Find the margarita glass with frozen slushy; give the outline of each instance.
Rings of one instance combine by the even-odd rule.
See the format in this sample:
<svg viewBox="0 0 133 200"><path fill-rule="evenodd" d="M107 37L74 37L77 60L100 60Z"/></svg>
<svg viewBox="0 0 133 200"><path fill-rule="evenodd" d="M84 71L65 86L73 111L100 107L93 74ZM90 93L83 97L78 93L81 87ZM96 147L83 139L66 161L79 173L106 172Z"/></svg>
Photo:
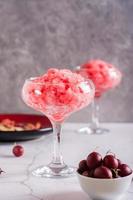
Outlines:
<svg viewBox="0 0 133 200"><path fill-rule="evenodd" d="M76 67L76 72L80 74L84 77L89 79L92 80L95 86L95 96L94 100L91 105L92 105L92 112L91 123L89 127L84 127L79 130L79 132L85 132L91 134L101 134L109 131L108 129L100 127L99 118L99 100L103 94L119 85L120 81L121 81L122 75L120 71L117 68L110 64L104 61L100 60L92 60L80 66Z"/></svg>
<svg viewBox="0 0 133 200"><path fill-rule="evenodd" d="M62 156L60 150L60 140L61 126L65 119L69 117L72 113L77 111L89 105L93 99L94 95L94 87L92 82L88 80L87 81L79 74L71 72L70 70L64 69L61 70L53 68L48 70L47 73L40 77L31 78L26 80L23 87L22 92L22 96L25 103L29 106L36 110L41 112L47 116L50 120L53 126L53 138L54 148L53 152L52 161L48 165L39 167L33 171L33 174L37 176L54 177L68 176L74 173L74 168L69 166L65 164Z"/></svg>

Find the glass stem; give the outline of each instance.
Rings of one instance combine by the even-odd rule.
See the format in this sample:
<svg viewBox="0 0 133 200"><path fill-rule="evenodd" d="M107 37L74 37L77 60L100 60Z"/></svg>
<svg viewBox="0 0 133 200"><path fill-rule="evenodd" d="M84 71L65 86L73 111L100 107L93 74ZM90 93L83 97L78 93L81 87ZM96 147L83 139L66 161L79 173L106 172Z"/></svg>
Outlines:
<svg viewBox="0 0 133 200"><path fill-rule="evenodd" d="M98 99L94 99L94 100L91 105L92 107L92 112L91 121L91 125L92 129L96 129L99 128L99 103Z"/></svg>
<svg viewBox="0 0 133 200"><path fill-rule="evenodd" d="M52 162L54 164L60 165L64 165L63 158L61 154L60 147L61 139L60 141L61 129L61 123L53 122L52 121L53 129L53 142L54 148Z"/></svg>

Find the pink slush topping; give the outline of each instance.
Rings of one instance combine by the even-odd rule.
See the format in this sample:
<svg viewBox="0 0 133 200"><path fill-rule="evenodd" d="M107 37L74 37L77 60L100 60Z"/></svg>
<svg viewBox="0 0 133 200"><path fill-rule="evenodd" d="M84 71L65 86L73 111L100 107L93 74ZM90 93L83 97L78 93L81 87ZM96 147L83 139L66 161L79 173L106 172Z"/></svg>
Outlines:
<svg viewBox="0 0 133 200"><path fill-rule="evenodd" d="M108 63L101 60L93 60L86 63L81 66L80 73L81 74L88 78L92 80L95 86L96 91L95 92L95 97L99 97L101 96L103 92L105 92L110 89L115 87L120 83L122 76L121 72L116 68L112 65Z"/></svg>
<svg viewBox="0 0 133 200"><path fill-rule="evenodd" d="M94 90L93 86L89 84L85 84L85 80L84 79L80 74L74 73L69 70L64 69L60 70L56 69L49 69L46 74L40 77L38 77L26 82L23 88L23 98L26 103L33 108L46 114L51 120L56 121L62 121L73 112L74 112L88 105L92 100L94 96Z"/></svg>

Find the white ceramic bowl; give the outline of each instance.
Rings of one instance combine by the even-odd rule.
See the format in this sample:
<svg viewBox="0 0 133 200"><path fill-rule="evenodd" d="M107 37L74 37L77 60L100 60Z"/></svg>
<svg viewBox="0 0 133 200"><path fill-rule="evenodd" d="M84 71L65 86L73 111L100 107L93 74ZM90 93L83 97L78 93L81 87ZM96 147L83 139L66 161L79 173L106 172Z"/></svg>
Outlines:
<svg viewBox="0 0 133 200"><path fill-rule="evenodd" d="M81 187L85 193L86 193L94 200L118 200L122 198L124 194L128 189L131 183L133 175L133 173L127 176L113 179L102 179L86 177L82 175L80 175L77 171L77 176Z"/></svg>

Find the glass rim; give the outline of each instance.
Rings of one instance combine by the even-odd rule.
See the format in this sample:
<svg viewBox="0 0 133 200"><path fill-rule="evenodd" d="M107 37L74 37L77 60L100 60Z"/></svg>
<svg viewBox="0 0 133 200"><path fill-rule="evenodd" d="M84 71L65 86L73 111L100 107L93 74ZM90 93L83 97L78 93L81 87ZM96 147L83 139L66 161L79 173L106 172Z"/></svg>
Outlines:
<svg viewBox="0 0 133 200"><path fill-rule="evenodd" d="M60 83L53 83L39 82L34 82L34 80L35 80L39 77L29 77L31 78L27 78L25 81L25 83L29 82L30 83L31 81L32 84L41 85L54 85L52 86L56 85L60 86ZM95 88L95 86L92 80L84 77L83 76L84 80L79 82L77 85L81 84L82 83L88 83L94 90Z"/></svg>

